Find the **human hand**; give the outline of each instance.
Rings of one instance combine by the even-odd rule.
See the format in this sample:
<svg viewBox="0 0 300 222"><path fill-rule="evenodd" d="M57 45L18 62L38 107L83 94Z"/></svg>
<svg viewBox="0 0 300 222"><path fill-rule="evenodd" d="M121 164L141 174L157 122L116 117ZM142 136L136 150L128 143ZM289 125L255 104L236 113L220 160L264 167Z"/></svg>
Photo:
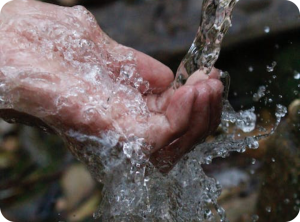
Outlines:
<svg viewBox="0 0 300 222"><path fill-rule="evenodd" d="M152 147L146 152L151 156L150 160L162 171L167 171L187 152L196 144L201 142L217 128L220 121L223 85L218 79L218 71L214 69L210 75L197 72L188 80L186 84L177 90L170 87L174 78L170 69L154 59L138 51L121 45L112 40L100 29L92 15L82 7L66 8L29 0L15 0L4 6L0 16L0 105L2 117L10 118L16 118L24 122L24 114L34 117L64 137L69 137L70 130L93 136L102 136L103 132L112 131L117 132L120 136L120 141L126 141L131 137L144 138L145 145Z"/></svg>

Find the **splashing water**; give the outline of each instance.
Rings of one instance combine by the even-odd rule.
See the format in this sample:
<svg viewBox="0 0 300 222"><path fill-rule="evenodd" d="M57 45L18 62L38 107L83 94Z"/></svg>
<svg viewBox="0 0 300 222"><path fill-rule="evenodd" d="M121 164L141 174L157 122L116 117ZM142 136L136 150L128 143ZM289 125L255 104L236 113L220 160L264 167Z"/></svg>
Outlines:
<svg viewBox="0 0 300 222"><path fill-rule="evenodd" d="M257 102L258 101L265 96L266 91L266 87L264 86L260 86L257 92L253 94L253 100Z"/></svg>
<svg viewBox="0 0 300 222"><path fill-rule="evenodd" d="M175 87L179 87L185 83L189 76L199 69L204 71L207 75L210 71L218 58L220 51L221 44L224 37L231 25L231 17L232 11L237 1L238 0L222 0L218 1L210 0L204 0L202 6L202 11L200 25L196 36L188 52L182 61L178 69L176 74L176 78L174 83Z"/></svg>
<svg viewBox="0 0 300 222"><path fill-rule="evenodd" d="M274 60L271 65L272 66L267 66L267 72L273 72L275 67L276 67L277 64Z"/></svg>
<svg viewBox="0 0 300 222"><path fill-rule="evenodd" d="M68 130L66 139L77 158L87 164L94 177L103 184L103 197L99 211L93 216L97 218L101 217L103 221L146 221L178 222L183 221L199 221L219 219L223 222L227 221L224 209L216 202L221 192L221 186L215 179L207 176L200 165L205 164L210 164L215 157L226 157L232 152L245 152L246 148L257 149L259 145L259 139L264 138L274 131L287 110L283 105L277 105L276 116L277 120L271 132L253 136L237 137L237 133L250 133L257 127L254 108L238 112L234 111L227 99L229 83L229 73L222 72L221 77L225 85L222 119L220 127L224 133L211 142L201 144L183 158L167 175L163 175L152 165L144 151L148 149L144 139L132 134L128 136L121 129L117 122L112 121L114 130L103 132L99 135L93 136L74 130ZM104 55L100 49L107 47L106 42L100 44L97 35L94 36L96 40L92 41L86 36L89 31L82 26L70 28L56 22L44 22L41 33L25 33L37 41L41 41L42 49L36 49L24 39L20 39L18 46L24 54L32 49L36 53L42 50L42 54L38 59L39 64L46 55L45 61L64 57L60 65L69 68L51 75L48 71L49 67L35 71L39 74L36 79L27 78L27 63L23 64L24 71L20 77L20 72L12 66L1 65L1 81L0 90L1 94L0 108L12 108L33 114L38 113L41 118L57 113L66 106L72 106L72 98L87 98L82 96L91 93L98 96L75 102L85 108L79 111L84 114L85 121L93 123L98 115L106 116L107 120L114 119L112 115L114 106L123 106L124 115L131 116L133 121L151 115L141 95L136 93L141 85L147 90L148 84L137 73L134 55L119 56L118 50L110 52L110 55ZM194 71L200 69L208 74L218 57L222 40L231 24L230 18L236 0L203 0L201 25L192 46L180 65L176 76L175 87L180 87ZM52 98L55 103L53 110L27 110L26 104L21 107L16 107L21 103L18 96L13 97L11 92L23 84L42 85L45 92L51 92L61 82L65 83L66 93L57 98ZM105 62L107 57L114 58L116 63L126 64L121 67L119 76L112 76L111 70L102 68L105 64L97 64L101 61ZM83 8L77 7L71 10L68 20L77 13L79 18L88 17L89 26L96 30L96 23ZM32 22L27 22L16 15L13 19L21 19L16 23L23 27L41 23L37 17ZM145 122L141 122L139 126L142 130L150 126ZM86 82L90 83L89 91L85 91L82 85ZM5 83L5 79L12 79L14 84L9 86ZM6 35L2 37L4 42L9 42L10 36ZM51 76L54 81L48 86L49 81L43 81ZM66 72L72 73L69 78L64 77ZM53 52L53 48L60 52L59 56ZM78 81L78 75L85 81ZM122 94L129 95L125 100ZM214 207L218 215L213 214ZM45 34L44 38L38 37ZM74 27L77 22L73 21Z"/></svg>
<svg viewBox="0 0 300 222"><path fill-rule="evenodd" d="M110 221L197 221L217 219L212 212L212 207L216 210L222 222L228 221L224 209L216 202L221 192L221 187L216 179L207 177L200 165L205 164L210 164L215 157L227 157L230 152L245 152L246 148L257 149L259 145L258 140L270 134L251 136L240 139L236 138L237 132L241 131L246 133L251 132L256 128L256 117L254 108L236 113L228 102L227 97L229 86L229 74L225 72L221 74L225 87L221 127L226 134L220 136L210 143L204 143L199 145L181 160L168 175L163 175L144 158L131 158L129 164L120 163L122 170L115 170L109 179L103 179L105 195L99 213L94 215ZM194 72L199 69L209 73L218 57L222 40L231 24L231 14L236 1L218 1L204 0L202 11L201 25L192 46L179 66L174 84L176 88L184 84L189 76ZM280 120L287 112L285 107L278 105L276 114L277 122L270 133L273 133ZM126 155L124 147L137 151L132 147L137 146L136 141L130 144L123 144L123 156ZM101 158L108 159L107 155ZM120 157L115 160L119 161Z"/></svg>
<svg viewBox="0 0 300 222"><path fill-rule="evenodd" d="M214 207L221 222L227 221L224 209L216 202L221 192L221 186L215 179L207 176L200 165L205 164L210 164L213 159L217 157L225 158L232 152L245 152L246 148L257 149L259 145L259 139L264 138L274 131L280 120L287 112L285 107L277 105L276 117L277 121L271 132L255 136L248 136L237 139L237 133L241 132L248 133L253 131L256 127L256 117L254 108L238 112L234 111L226 98L229 90L229 73L222 72L221 77L225 86L221 127L225 133L210 143L204 143L199 145L182 159L167 175L163 175L151 164L140 148L144 146L143 139L133 136L124 142L119 142L120 134L113 131L106 132L100 137L93 137L84 135L77 132L69 132L69 135L77 141L82 141L85 145L86 149L79 149L74 145L78 157L87 164L96 178L103 183L103 199L99 211L93 216L97 218L101 217L103 221L168 221L172 222L181 221L200 221L217 219L213 212ZM222 40L231 24L231 14L236 1L232 0L216 1L204 0L202 11L201 24L196 37L190 49L180 65L176 76L175 87L179 87L184 84L189 76L194 72L199 69L209 73L218 57ZM134 68L130 68L125 72L134 73ZM261 92L257 99L262 97ZM139 97L134 101L140 101Z"/></svg>

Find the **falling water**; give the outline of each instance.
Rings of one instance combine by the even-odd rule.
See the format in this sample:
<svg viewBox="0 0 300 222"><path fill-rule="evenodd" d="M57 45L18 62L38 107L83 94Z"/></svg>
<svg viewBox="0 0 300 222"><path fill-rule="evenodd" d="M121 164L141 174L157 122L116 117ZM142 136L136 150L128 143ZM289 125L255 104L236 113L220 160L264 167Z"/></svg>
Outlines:
<svg viewBox="0 0 300 222"><path fill-rule="evenodd" d="M225 158L232 152L245 152L246 148L257 149L259 145L258 141L273 132L287 111L285 107L277 105L276 117L277 121L271 132L253 136L237 137L238 133L248 133L257 128L256 121L256 116L254 108L238 112L234 111L227 99L229 87L229 74L222 71L221 78L225 86L222 118L220 127L224 133L216 138L213 142L200 144L193 151L188 154L166 175L162 175L149 161L140 149L144 139L136 138L118 145L119 149L112 152L112 148L118 144L118 136L111 132L103 136L101 140L93 138L96 145L90 145L89 154L82 154L89 159L84 161L95 168L91 170L104 185L103 192L103 198L99 212L95 214L95 218L102 217L103 221L180 221L190 221L219 220L223 222L228 221L224 209L218 204L217 200L221 193L221 186L215 179L207 176L200 165L211 163L214 158L219 157ZM203 0L201 23L196 37L190 49L179 66L174 84L175 88L182 86L191 74L199 69L208 74L211 70L219 55L222 40L231 24L231 13L237 0ZM99 144L103 147L100 153L98 148ZM104 170L98 170L100 164ZM217 211L217 215L213 213L213 208ZM88 136L85 140L92 140Z"/></svg>
<svg viewBox="0 0 300 222"><path fill-rule="evenodd" d="M194 40L188 52L182 61L177 71L176 76L175 83L175 87L179 87L181 85L185 83L189 76L199 69L208 74L211 70L217 60L219 56L222 41L224 37L231 25L231 21L232 11L235 5L238 0L203 0L200 24L198 31Z"/></svg>
<svg viewBox="0 0 300 222"><path fill-rule="evenodd" d="M95 136L88 135L74 130L58 131L68 142L72 151L82 162L86 163L96 179L103 184L103 197L99 211L94 214L95 218L101 217L103 221L124 221L132 222L149 221L176 222L214 220L227 221L224 209L218 204L217 200L221 193L221 186L215 179L207 176L202 168L202 164L210 164L215 157L226 157L232 152L245 152L246 148L257 149L259 145L258 140L267 136L274 131L280 120L288 112L284 106L277 105L276 116L277 120L271 132L253 136L237 137L241 133L247 134L257 128L255 109L251 109L235 112L226 98L229 85L229 73L223 72L221 76L225 84L225 89L223 104L223 110L220 128L224 133L217 137L211 142L201 144L180 160L174 168L166 175L161 174L151 163L148 156L143 151L152 148L147 146L144 138L140 138L133 134L126 135L115 120L112 129ZM80 7L70 9L68 18L70 23L75 26L71 28L57 22L49 22L41 23L36 16L32 17L12 16L11 21L15 21L16 32L10 35L18 35L17 31L23 27L40 25L42 29L37 31L35 26L27 29L35 31L29 34L36 41L40 41L42 47L36 48L21 38L22 44L17 44L18 50L25 52L42 53L38 59L39 63L43 58L50 61L54 58L62 59L60 64L70 68L56 74L53 82L43 80L51 77L51 72L40 70L32 70L32 66L15 67L4 63L11 60L0 60L1 81L0 88L1 95L0 108L6 109L11 108L36 115L41 118L59 113L61 107L72 106L72 98L87 98L86 94L93 92L96 96L76 101L83 108L77 112L83 112L84 120L93 123L97 116L114 119L111 115L115 106L123 105L124 114L135 122L140 117L147 117L151 115L139 90L140 86L150 87L137 73L135 57L130 53L126 56L119 54L118 50L109 52L110 56L102 55L100 50L108 46L98 40L97 23L91 15L84 9ZM200 69L208 74L218 57L222 40L231 23L230 18L236 0L204 0L202 10L201 25L191 48L178 69L175 83L175 87L180 87L194 71ZM18 95L12 94L20 85L31 86L43 84L45 92L53 92L63 81L66 94L52 97L54 104L53 109L43 110L39 109L35 110L20 103ZM111 71L104 68L106 62L111 64L112 61L106 61L107 57L115 59L117 63L123 63L118 76L112 79ZM95 28L93 41L85 35L90 31L72 21L73 17L87 18L88 23L87 27ZM27 69L36 74L38 78L28 78L25 74L30 73ZM14 22L3 23L0 27L3 31ZM141 122L140 127L142 131L149 126L148 122ZM7 45L12 37L5 35L2 40ZM83 87L83 82L90 83L90 92ZM59 57L53 52L53 46L61 53ZM74 81L73 76L81 78L85 81ZM21 1L17 4L27 4L29 1ZM65 77L67 72L71 72L70 78ZM108 95L107 101L102 99ZM11 80L13 84L6 83ZM213 213L215 208L217 214ZM30 22L25 21L29 18ZM130 84L134 82L139 84Z"/></svg>

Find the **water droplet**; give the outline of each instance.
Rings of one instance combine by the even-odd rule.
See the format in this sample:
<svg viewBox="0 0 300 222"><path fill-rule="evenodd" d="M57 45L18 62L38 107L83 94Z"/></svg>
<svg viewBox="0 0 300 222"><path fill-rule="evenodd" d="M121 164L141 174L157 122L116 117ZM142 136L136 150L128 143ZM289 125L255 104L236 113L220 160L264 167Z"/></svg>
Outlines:
<svg viewBox="0 0 300 222"><path fill-rule="evenodd" d="M296 71L294 73L294 79L298 80L299 78L300 80L300 73Z"/></svg>
<svg viewBox="0 0 300 222"><path fill-rule="evenodd" d="M249 72L253 72L254 70L255 69L251 66L248 68Z"/></svg>
<svg viewBox="0 0 300 222"><path fill-rule="evenodd" d="M244 147L243 147L239 149L238 148L237 152L242 153L246 152L246 148Z"/></svg>
<svg viewBox="0 0 300 222"><path fill-rule="evenodd" d="M205 164L207 164L207 165L211 163L212 161L212 155L211 157L210 155L206 157L205 160Z"/></svg>
<svg viewBox="0 0 300 222"><path fill-rule="evenodd" d="M253 94L253 100L257 102L258 101L263 97L265 96L266 87L265 86L261 86L259 87L257 92Z"/></svg>
<svg viewBox="0 0 300 222"><path fill-rule="evenodd" d="M247 145L250 149L257 149L259 146L259 142L253 137L247 137L245 141Z"/></svg>
<svg viewBox="0 0 300 222"><path fill-rule="evenodd" d="M273 61L271 65L272 66L267 66L267 72L273 72L275 67L277 64L277 62Z"/></svg>
<svg viewBox="0 0 300 222"><path fill-rule="evenodd" d="M276 162L275 158L272 158L271 160L274 164Z"/></svg>
<svg viewBox="0 0 300 222"><path fill-rule="evenodd" d="M253 166L256 162L256 159L252 158L251 163Z"/></svg>
<svg viewBox="0 0 300 222"><path fill-rule="evenodd" d="M289 204L290 202L290 201L287 197L284 201L285 204Z"/></svg>
<svg viewBox="0 0 300 222"><path fill-rule="evenodd" d="M269 206L268 206L265 208L268 213L270 213L272 210L273 209Z"/></svg>
<svg viewBox="0 0 300 222"><path fill-rule="evenodd" d="M266 26L264 28L264 32L267 33L271 32L270 31L270 27Z"/></svg>
<svg viewBox="0 0 300 222"><path fill-rule="evenodd" d="M236 122L236 126L244 132L250 132L254 130L255 129L256 121L256 116L254 112L254 108L253 108L249 110L241 111L239 113L239 117Z"/></svg>
<svg viewBox="0 0 300 222"><path fill-rule="evenodd" d="M275 115L277 118L281 118L285 116L287 113L287 108L285 106L278 104L276 106L276 111Z"/></svg>

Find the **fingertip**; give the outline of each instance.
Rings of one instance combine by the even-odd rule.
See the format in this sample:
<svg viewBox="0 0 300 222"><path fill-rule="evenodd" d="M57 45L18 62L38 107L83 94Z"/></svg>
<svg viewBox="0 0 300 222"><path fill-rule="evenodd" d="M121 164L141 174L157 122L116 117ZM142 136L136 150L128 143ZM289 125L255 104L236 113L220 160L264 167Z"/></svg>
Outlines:
<svg viewBox="0 0 300 222"><path fill-rule="evenodd" d="M188 79L186 83L186 85L194 85L201 81L209 79L209 76L202 71L200 70L198 70L192 74Z"/></svg>
<svg viewBox="0 0 300 222"><path fill-rule="evenodd" d="M207 83L211 88L217 95L222 95L224 88L224 87L221 81L217 79L209 79L207 82Z"/></svg>
<svg viewBox="0 0 300 222"><path fill-rule="evenodd" d="M214 67L213 67L211 71L208 76L209 76L210 79L220 79L220 70Z"/></svg>
<svg viewBox="0 0 300 222"><path fill-rule="evenodd" d="M196 85L198 82L209 79L220 79L220 70L217 69L213 67L210 73L208 74L207 74L202 70L198 70L191 75L188 79L186 83L186 85Z"/></svg>
<svg viewBox="0 0 300 222"><path fill-rule="evenodd" d="M168 108L166 112L166 115L168 119L172 133L173 134L177 135L182 133L186 131L189 125L190 116L191 114L195 98L196 93L194 87L183 86L176 91L171 100Z"/></svg>

